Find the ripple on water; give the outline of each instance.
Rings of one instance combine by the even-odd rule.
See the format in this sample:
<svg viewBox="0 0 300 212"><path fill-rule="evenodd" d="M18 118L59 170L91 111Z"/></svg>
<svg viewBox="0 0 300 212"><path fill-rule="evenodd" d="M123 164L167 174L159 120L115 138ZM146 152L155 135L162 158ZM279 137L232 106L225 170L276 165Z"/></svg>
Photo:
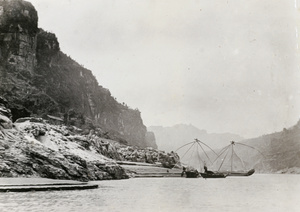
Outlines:
<svg viewBox="0 0 300 212"><path fill-rule="evenodd" d="M99 189L72 191L54 191L36 192L16 193L10 192L4 193L0 193L0 212L43 212L66 212L70 211L74 212L79 211L83 212L102 211L126 212L129 211L160 211L158 212L173 211L189 212L198 211L228 211L232 212L239 211L283 211L296 212L300 207L299 201L300 197L300 175L264 175L256 174L250 177L241 177L221 179L209 179L205 180L201 178L196 179L176 178L139 178L126 180L110 181L98 181Z"/></svg>

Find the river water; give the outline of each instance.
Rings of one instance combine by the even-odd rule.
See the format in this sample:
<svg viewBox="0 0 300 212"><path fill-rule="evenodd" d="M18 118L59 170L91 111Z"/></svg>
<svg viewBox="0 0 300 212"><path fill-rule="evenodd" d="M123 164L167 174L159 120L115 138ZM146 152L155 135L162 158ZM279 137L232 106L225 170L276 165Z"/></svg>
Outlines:
<svg viewBox="0 0 300 212"><path fill-rule="evenodd" d="M19 193L10 192L0 194L0 212L21 212L31 211L43 212L65 212L69 211L76 212L90 212L99 211L122 212L133 211L166 212L170 211L191 212L195 211L216 212L222 211L239 212L255 211L286 212L300 211L300 175L277 175L255 174L249 177L228 177L225 179L208 179L198 178L194 179L182 178L137 178L126 180L100 181L94 182L100 185L98 189L88 190L31 192Z"/></svg>

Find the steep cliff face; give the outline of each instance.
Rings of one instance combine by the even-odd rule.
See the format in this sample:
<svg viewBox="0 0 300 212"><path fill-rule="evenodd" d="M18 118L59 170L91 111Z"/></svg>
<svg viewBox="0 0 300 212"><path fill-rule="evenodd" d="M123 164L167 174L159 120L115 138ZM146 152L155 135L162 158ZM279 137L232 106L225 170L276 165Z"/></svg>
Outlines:
<svg viewBox="0 0 300 212"><path fill-rule="evenodd" d="M64 118L65 123L82 127L92 127L100 128L102 132L131 144L143 147L149 146L146 139L147 130L142 121L139 110L133 110L126 106L117 102L107 89L100 86L90 70L85 69L69 57L60 51L59 44L55 34L49 33L37 28L37 12L31 4L25 1L19 0L1 1L0 3L0 10L1 16L0 23L0 52L1 56L0 63L0 94L8 100L14 120L26 116L33 115L43 117L47 115L53 115ZM154 146L156 141L151 141L155 143L149 145Z"/></svg>
<svg viewBox="0 0 300 212"><path fill-rule="evenodd" d="M2 0L0 3L0 47L1 63L3 63L12 71L24 72L26 74L27 71L32 72L36 63L36 59L35 55L36 51L36 34L38 30L37 27L37 20L38 22L37 12L31 4L31 3L19 0L11 1L6 1Z"/></svg>
<svg viewBox="0 0 300 212"><path fill-rule="evenodd" d="M37 66L33 80L34 85L41 91L53 100L53 106L46 111L42 111L44 107L37 108L36 97L32 101L33 109L39 109L38 114L50 113L56 115L63 113L68 124L83 125L90 120L96 125L100 126L104 131L108 131L118 137L125 139L129 144L146 147L145 134L146 136L146 128L143 124L139 110L133 110L117 102L111 95L108 89L99 86L97 81L90 70L85 69L69 57L59 51L59 45L55 35L40 30L37 39ZM78 123L78 119L83 115L80 123ZM83 118L88 116L88 119Z"/></svg>

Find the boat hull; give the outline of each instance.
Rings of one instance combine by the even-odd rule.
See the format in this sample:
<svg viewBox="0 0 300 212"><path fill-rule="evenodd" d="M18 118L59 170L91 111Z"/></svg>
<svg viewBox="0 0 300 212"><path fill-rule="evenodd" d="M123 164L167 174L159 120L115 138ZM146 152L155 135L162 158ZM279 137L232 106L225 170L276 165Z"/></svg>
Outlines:
<svg viewBox="0 0 300 212"><path fill-rule="evenodd" d="M228 175L229 176L252 176L250 175L254 174L255 170L253 169L250 170L246 172L223 172L223 173Z"/></svg>
<svg viewBox="0 0 300 212"><path fill-rule="evenodd" d="M226 178L227 176L227 174L223 173L200 173L201 176L206 179L207 178Z"/></svg>
<svg viewBox="0 0 300 212"><path fill-rule="evenodd" d="M187 178L198 178L199 176L199 172L191 172L187 171L186 173L185 171L186 177Z"/></svg>

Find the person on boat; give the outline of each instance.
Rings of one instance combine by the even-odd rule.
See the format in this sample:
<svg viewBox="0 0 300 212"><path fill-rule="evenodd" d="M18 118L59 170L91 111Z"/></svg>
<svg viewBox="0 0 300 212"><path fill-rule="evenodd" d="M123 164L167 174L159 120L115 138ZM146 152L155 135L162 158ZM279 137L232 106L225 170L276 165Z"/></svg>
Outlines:
<svg viewBox="0 0 300 212"><path fill-rule="evenodd" d="M204 172L207 174L214 174L214 172L213 171L209 171L207 168L206 164L204 164Z"/></svg>
<svg viewBox="0 0 300 212"><path fill-rule="evenodd" d="M183 172L182 170L181 177L185 176L183 175L186 174L186 167L183 167Z"/></svg>

